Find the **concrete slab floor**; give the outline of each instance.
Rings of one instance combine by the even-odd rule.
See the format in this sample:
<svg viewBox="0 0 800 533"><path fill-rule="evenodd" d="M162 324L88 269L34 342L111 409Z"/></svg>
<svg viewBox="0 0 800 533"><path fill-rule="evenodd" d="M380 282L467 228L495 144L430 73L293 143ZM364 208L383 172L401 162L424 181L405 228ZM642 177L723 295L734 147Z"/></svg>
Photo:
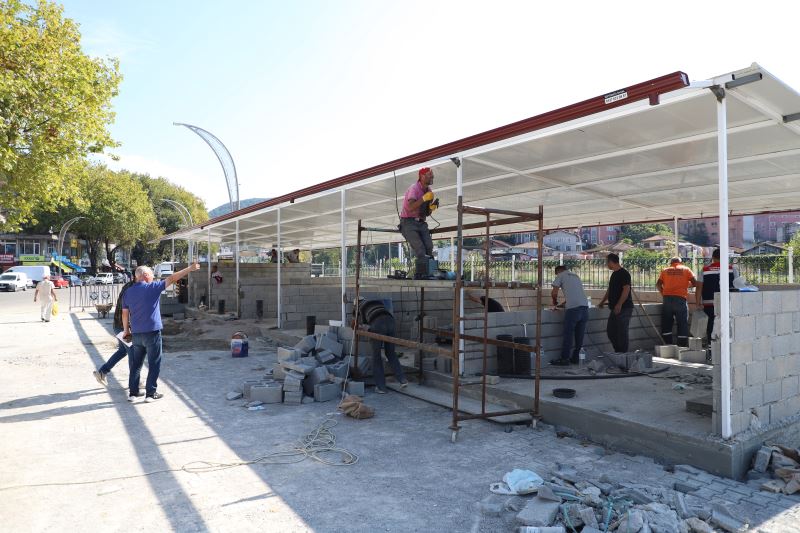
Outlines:
<svg viewBox="0 0 800 533"><path fill-rule="evenodd" d="M366 395L377 414L374 419L359 421L337 417L336 444L359 455L356 466L333 467L311 461L282 465L250 465L197 475L180 471L141 476L145 472L178 468L193 461L231 462L254 458L278 450L315 428L335 406L331 403L296 406L274 405L263 411L246 411L239 401L226 402L224 394L246 379L262 375L275 355L259 348L250 358L232 359L227 351L170 352L164 356L160 389L166 396L156 404L130 404L125 400L127 369L124 361L114 369L106 390L90 374L116 347L109 332L110 322L85 314L62 314L47 325L38 321L38 307L11 311L0 303L0 376L0 440L4 465L0 470L0 522L7 531L399 531L512 531L513 513L497 517L482 516L474 505L488 495L488 486L512 468L531 468L544 475L558 462L570 462L584 475L595 478L605 471L620 478L668 487L683 473L672 474L645 458L614 453L567 438L559 440L551 429L517 429L507 434L501 425L478 421L465 423L457 444L449 443L449 411L398 394ZM722 490L714 498L728 502L766 531L791 531L800 521L800 506L785 498L769 497L769 504L749 502Z"/></svg>

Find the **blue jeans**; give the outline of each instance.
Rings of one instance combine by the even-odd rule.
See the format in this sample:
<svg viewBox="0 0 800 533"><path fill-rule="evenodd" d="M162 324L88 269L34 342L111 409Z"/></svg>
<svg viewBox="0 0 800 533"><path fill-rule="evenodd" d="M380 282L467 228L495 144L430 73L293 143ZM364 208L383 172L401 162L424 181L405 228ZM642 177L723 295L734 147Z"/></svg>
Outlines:
<svg viewBox="0 0 800 533"><path fill-rule="evenodd" d="M119 361L129 355L129 348L121 341L118 339L118 348L106 363L105 363L99 368L99 372L103 374L108 374ZM115 335L122 331L122 330L114 328Z"/></svg>
<svg viewBox="0 0 800 533"><path fill-rule="evenodd" d="M689 327L688 322L688 307L687 300L678 296L663 296L661 322L662 336L665 344L677 344L681 346L688 346ZM673 342L673 337L672 330L674 321L677 321L677 343Z"/></svg>
<svg viewBox="0 0 800 533"><path fill-rule="evenodd" d="M157 386L157 381L160 371L162 348L162 341L161 330L150 332L133 334L133 344L130 351L129 362L130 375L129 380L129 394L139 394L140 375L144 360L145 355L147 355L148 365L148 373L146 383L146 394L151 395L156 392Z"/></svg>
<svg viewBox="0 0 800 533"><path fill-rule="evenodd" d="M398 382L402 382L406 379L395 350L395 344L373 339L371 342L373 353L373 376L376 388L381 389L385 389L385 379L383 361L381 355L381 346L383 346L387 359L391 365ZM382 315L374 320L369 326L369 331L375 333L390 336L395 336L395 319L387 315Z"/></svg>
<svg viewBox="0 0 800 533"><path fill-rule="evenodd" d="M570 354L572 359L577 359L583 343L583 340L589 317L587 305L566 309L563 327L563 334L561 354L561 359L566 360L570 359ZM573 350L573 338L575 346Z"/></svg>

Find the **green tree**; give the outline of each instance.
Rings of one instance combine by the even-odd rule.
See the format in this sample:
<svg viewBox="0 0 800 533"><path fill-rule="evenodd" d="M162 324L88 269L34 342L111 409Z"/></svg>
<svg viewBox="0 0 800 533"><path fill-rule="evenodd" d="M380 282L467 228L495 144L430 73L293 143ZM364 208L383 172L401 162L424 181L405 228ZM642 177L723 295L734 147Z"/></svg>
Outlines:
<svg viewBox="0 0 800 533"><path fill-rule="evenodd" d="M45 0L30 5L20 0L6 0L0 3L0 230L16 230L25 222L31 220L35 210L55 210L69 201L77 192L75 177L85 156L115 145L107 128L114 118L110 100L116 95L121 78L117 60L93 58L83 53L77 23L63 16L61 6Z"/></svg>
<svg viewBox="0 0 800 533"><path fill-rule="evenodd" d="M657 235L662 235L667 236L672 235L673 231L667 225L660 223L654 224L632 224L621 226L620 235L621 239L629 239L631 243L636 244L647 238Z"/></svg>

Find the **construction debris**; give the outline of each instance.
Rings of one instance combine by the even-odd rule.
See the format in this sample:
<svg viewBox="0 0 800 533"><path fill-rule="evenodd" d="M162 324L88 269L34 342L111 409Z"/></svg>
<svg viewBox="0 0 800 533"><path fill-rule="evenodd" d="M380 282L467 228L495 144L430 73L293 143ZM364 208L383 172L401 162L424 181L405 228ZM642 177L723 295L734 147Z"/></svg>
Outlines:
<svg viewBox="0 0 800 533"><path fill-rule="evenodd" d="M792 494L800 492L800 449L786 447L779 445L764 445L754 456L752 469L748 474L748 478L760 483L759 488L764 491L775 493ZM758 481L763 479L767 481Z"/></svg>

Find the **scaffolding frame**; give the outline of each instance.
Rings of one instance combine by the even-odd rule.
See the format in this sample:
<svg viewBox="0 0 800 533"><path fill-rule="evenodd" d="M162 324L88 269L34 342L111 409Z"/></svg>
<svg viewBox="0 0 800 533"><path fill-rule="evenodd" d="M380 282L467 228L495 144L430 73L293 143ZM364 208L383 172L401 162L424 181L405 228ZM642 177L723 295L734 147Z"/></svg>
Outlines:
<svg viewBox="0 0 800 533"><path fill-rule="evenodd" d="M418 351L419 366L416 370L421 385L424 381L423 352L451 358L452 364L452 404L451 441L455 442L460 429L459 422L477 419L489 419L509 415L530 414L533 423L540 418L539 405L540 393L542 298L543 263L540 256L543 248L543 206L539 205L538 214L463 205L463 196L459 193L457 209L457 226L432 229L431 234L456 231L455 248L455 272L452 332L424 327L425 309L425 287L420 287L418 341L414 341L370 332L359 328L360 314L359 310L360 302L362 235L363 231L400 232L395 229L362 227L362 219L358 220L355 267L355 290L352 326L354 331L353 370L358 376L359 339L363 338L387 342L413 349ZM494 411L486 411L488 345L500 346L535 354L534 400L532 409L513 409ZM492 227L510 224L518 224L522 222L537 222L537 280L535 284L517 283L496 284L490 280L490 233ZM489 289L498 287L536 290L536 326L535 345L530 345L488 338L488 317ZM462 413L459 409L460 389L465 385L461 381L462 356L466 353L464 341L480 342L483 346L481 386L481 413ZM463 279L463 229L485 228L484 265L484 276L481 282L466 283ZM483 311L483 336L465 335L463 297L464 287L479 286L484 290ZM452 338L451 349L423 342L425 332ZM484 216L485 222L465 224L463 220L465 214ZM507 218L492 219L492 215L499 215Z"/></svg>

